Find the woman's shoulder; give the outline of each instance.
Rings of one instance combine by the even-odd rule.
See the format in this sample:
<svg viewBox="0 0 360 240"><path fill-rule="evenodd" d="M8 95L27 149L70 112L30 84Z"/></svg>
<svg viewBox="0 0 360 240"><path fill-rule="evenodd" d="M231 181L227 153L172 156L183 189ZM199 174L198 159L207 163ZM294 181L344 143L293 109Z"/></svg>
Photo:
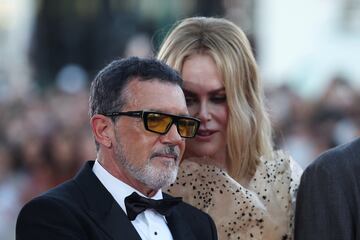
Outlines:
<svg viewBox="0 0 360 240"><path fill-rule="evenodd" d="M212 165L202 164L192 159L186 159L181 163L177 177L176 182L170 185L170 187L166 189L167 192L175 196L181 196L187 202L205 211L211 206L214 206L214 202L218 196L225 195L229 195L229 192L235 192L244 191L244 194L248 194L248 190L244 188L239 184L224 171L217 167Z"/></svg>
<svg viewBox="0 0 360 240"><path fill-rule="evenodd" d="M264 156L260 158L260 162L258 166L254 176L251 181L253 185L257 185L256 182L257 181L261 182L262 185L269 185L278 184L279 186L284 185L287 187L299 184L300 178L303 171L297 162L293 160L291 156L282 150L278 150L272 152L270 156Z"/></svg>
<svg viewBox="0 0 360 240"><path fill-rule="evenodd" d="M268 156L264 156L260 158L260 162L263 163L268 170L276 170L280 172L280 173L288 171L289 172L299 171L302 172L302 170L298 163L295 161L293 159L289 154L282 150L275 150Z"/></svg>
<svg viewBox="0 0 360 240"><path fill-rule="evenodd" d="M289 223L288 230L288 234L291 235L294 212L296 199L296 195L300 181L302 170L300 166L287 154L282 150L272 152L271 156L266 157L262 157L255 173L249 184L249 189L256 193L265 206L267 210L275 222L282 223L287 222ZM279 225L286 227L283 223Z"/></svg>
<svg viewBox="0 0 360 240"><path fill-rule="evenodd" d="M217 227L220 239L229 239L229 234L232 236L246 237L253 234L254 239L263 239L262 235L270 231L274 234L273 230L275 225L269 216L267 210L256 194L241 185L224 171L214 166L210 165L200 164L189 159L183 162L179 170L177 181L165 190L173 196L182 196L184 201L196 207L209 214L213 219Z"/></svg>
<svg viewBox="0 0 360 240"><path fill-rule="evenodd" d="M218 229L218 233L221 239L227 239L229 235L245 238L251 235L256 239L265 239L264 234L271 234L272 238L266 239L279 239L290 231L284 224L284 212L275 208L271 205L265 205L261 193L244 187L230 176L224 171L214 166L201 164L190 160L182 162L177 181L167 189L167 192L174 196L179 196L183 197L184 201L206 212L212 216ZM265 163L262 168L269 170ZM280 213L281 217L275 217ZM275 205L280 203L277 200Z"/></svg>
<svg viewBox="0 0 360 240"><path fill-rule="evenodd" d="M267 197L273 197L287 200L290 198L294 198L300 182L300 178L302 173L302 168L291 158L292 157L281 150L273 152L270 156L262 157L255 173L249 184L249 188L258 194L265 204L272 200Z"/></svg>

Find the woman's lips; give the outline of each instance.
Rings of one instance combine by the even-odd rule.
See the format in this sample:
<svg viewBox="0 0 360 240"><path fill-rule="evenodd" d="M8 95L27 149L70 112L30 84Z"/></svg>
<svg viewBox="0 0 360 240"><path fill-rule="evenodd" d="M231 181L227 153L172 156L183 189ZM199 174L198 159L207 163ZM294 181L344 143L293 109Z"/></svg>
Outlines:
<svg viewBox="0 0 360 240"><path fill-rule="evenodd" d="M212 130L200 130L202 129L198 130L196 137L197 140L206 141L210 140L212 136L216 131Z"/></svg>

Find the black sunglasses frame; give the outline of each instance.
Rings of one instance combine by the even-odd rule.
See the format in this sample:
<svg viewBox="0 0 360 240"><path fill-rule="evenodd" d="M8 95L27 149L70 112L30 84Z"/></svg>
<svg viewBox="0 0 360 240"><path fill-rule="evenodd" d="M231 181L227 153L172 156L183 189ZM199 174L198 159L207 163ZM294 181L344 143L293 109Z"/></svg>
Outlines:
<svg viewBox="0 0 360 240"><path fill-rule="evenodd" d="M200 125L200 120L196 118L188 116L180 116L161 112L151 111L141 110L143 111L137 111L117 112L106 113L100 114L112 118L120 116L125 116L137 118L141 118L143 121L144 126L146 130L152 132L157 133L161 135L163 135L167 134L173 124L175 124L177 129L177 131L181 137L186 138L191 138L195 137L197 132ZM147 119L147 118L149 114L160 114L166 116L171 117L172 121L164 132L160 132L152 130L148 128ZM182 136L179 130L179 119L183 119L192 120L196 123L196 128L193 136Z"/></svg>

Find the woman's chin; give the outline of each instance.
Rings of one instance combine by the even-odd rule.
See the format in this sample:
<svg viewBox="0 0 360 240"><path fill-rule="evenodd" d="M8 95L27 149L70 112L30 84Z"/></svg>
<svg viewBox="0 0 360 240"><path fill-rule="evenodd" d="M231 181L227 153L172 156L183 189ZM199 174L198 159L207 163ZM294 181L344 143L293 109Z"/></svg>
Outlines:
<svg viewBox="0 0 360 240"><path fill-rule="evenodd" d="M226 155L227 157L226 150L226 145L223 143L226 141L218 141L210 143L198 142L195 139L190 142L187 142L186 148L185 150L184 159L195 159L194 161L205 164L218 166L219 165L223 166L222 165L222 163L226 161Z"/></svg>
<svg viewBox="0 0 360 240"><path fill-rule="evenodd" d="M200 146L194 149L189 149L188 147L185 151L184 158L212 158L216 155L216 151L214 151L214 148L210 147L203 148Z"/></svg>

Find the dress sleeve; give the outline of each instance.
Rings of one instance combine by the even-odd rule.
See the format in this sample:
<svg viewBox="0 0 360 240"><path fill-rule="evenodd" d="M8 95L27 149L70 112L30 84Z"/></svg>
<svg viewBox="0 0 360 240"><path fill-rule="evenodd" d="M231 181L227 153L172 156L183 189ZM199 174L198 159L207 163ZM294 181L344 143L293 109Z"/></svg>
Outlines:
<svg viewBox="0 0 360 240"><path fill-rule="evenodd" d="M281 151L277 151L272 154L272 156L267 158L263 157L261 160L256 172L250 182L249 187L259 198L265 206L274 223L275 228L272 230L282 236L283 239L293 239L294 217L296 196L302 171L299 165L288 155Z"/></svg>

